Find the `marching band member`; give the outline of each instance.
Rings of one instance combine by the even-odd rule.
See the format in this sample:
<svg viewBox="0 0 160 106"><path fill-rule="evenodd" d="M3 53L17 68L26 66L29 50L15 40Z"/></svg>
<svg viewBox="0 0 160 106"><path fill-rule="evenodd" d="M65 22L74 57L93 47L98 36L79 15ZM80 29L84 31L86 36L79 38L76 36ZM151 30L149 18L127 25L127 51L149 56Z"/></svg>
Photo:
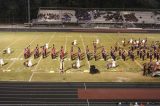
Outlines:
<svg viewBox="0 0 160 106"><path fill-rule="evenodd" d="M0 65L3 66L4 65L4 61L1 57L0 59Z"/></svg>
<svg viewBox="0 0 160 106"><path fill-rule="evenodd" d="M150 52L149 57L150 58L150 62L151 62L153 57L151 56L153 56L152 52Z"/></svg>
<svg viewBox="0 0 160 106"><path fill-rule="evenodd" d="M93 40L93 45L94 49L97 49L96 44Z"/></svg>
<svg viewBox="0 0 160 106"><path fill-rule="evenodd" d="M143 45L145 42L144 38L142 41Z"/></svg>
<svg viewBox="0 0 160 106"><path fill-rule="evenodd" d="M47 42L45 45L46 49L50 48L49 47L49 44Z"/></svg>
<svg viewBox="0 0 160 106"><path fill-rule="evenodd" d="M11 49L9 48L7 48L7 54L10 54L11 53Z"/></svg>
<svg viewBox="0 0 160 106"><path fill-rule="evenodd" d="M42 55L44 59L47 55L47 51L45 46L43 46L42 49Z"/></svg>
<svg viewBox="0 0 160 106"><path fill-rule="evenodd" d="M26 49L26 58L29 58L31 54L30 49L30 44Z"/></svg>
<svg viewBox="0 0 160 106"><path fill-rule="evenodd" d="M122 54L122 49L119 49L118 53L119 51L118 55L119 53L119 58Z"/></svg>
<svg viewBox="0 0 160 106"><path fill-rule="evenodd" d="M133 43L133 39L131 38L129 42L131 45Z"/></svg>
<svg viewBox="0 0 160 106"><path fill-rule="evenodd" d="M112 68L116 67L116 61L113 60L112 63Z"/></svg>
<svg viewBox="0 0 160 106"><path fill-rule="evenodd" d="M26 60L27 56L27 50L28 49L24 48L24 57Z"/></svg>
<svg viewBox="0 0 160 106"><path fill-rule="evenodd" d="M125 49L122 53L122 58L125 62L126 60L126 54Z"/></svg>
<svg viewBox="0 0 160 106"><path fill-rule="evenodd" d="M93 52L93 53L95 61L97 60L97 57L96 52L97 52L95 48Z"/></svg>
<svg viewBox="0 0 160 106"><path fill-rule="evenodd" d="M80 66L80 60L78 58L76 62L76 66L79 70Z"/></svg>
<svg viewBox="0 0 160 106"><path fill-rule="evenodd" d="M117 53L118 49L118 43L116 41L115 46L115 50Z"/></svg>
<svg viewBox="0 0 160 106"><path fill-rule="evenodd" d="M63 74L64 70L64 60L62 59L60 59L60 70Z"/></svg>
<svg viewBox="0 0 160 106"><path fill-rule="evenodd" d="M24 49L24 58L26 59L30 57L30 49L28 47Z"/></svg>
<svg viewBox="0 0 160 106"><path fill-rule="evenodd" d="M34 59L38 58L39 56L39 47L37 45L36 48L34 50Z"/></svg>
<svg viewBox="0 0 160 106"><path fill-rule="evenodd" d="M90 60L89 49L87 44L86 49L86 53L88 61Z"/></svg>
<svg viewBox="0 0 160 106"><path fill-rule="evenodd" d="M99 39L96 39L96 44L99 44Z"/></svg>
<svg viewBox="0 0 160 106"><path fill-rule="evenodd" d="M133 51L132 50L130 55L133 62L135 60L135 56Z"/></svg>
<svg viewBox="0 0 160 106"><path fill-rule="evenodd" d="M158 67L160 63L158 62L160 61L156 61L156 64Z"/></svg>
<svg viewBox="0 0 160 106"><path fill-rule="evenodd" d="M142 52L142 60L144 61L146 53L144 52Z"/></svg>
<svg viewBox="0 0 160 106"><path fill-rule="evenodd" d="M81 60L81 50L79 46L78 49L78 59Z"/></svg>
<svg viewBox="0 0 160 106"><path fill-rule="evenodd" d="M30 50L30 44L27 48L28 52L29 57L31 53Z"/></svg>
<svg viewBox="0 0 160 106"><path fill-rule="evenodd" d="M140 41L138 40L136 40L136 42L138 45Z"/></svg>
<svg viewBox="0 0 160 106"><path fill-rule="evenodd" d="M137 51L137 55L138 57L140 53L140 49L138 47Z"/></svg>
<svg viewBox="0 0 160 106"><path fill-rule="evenodd" d="M122 39L122 43L124 47L125 45L125 37L123 41Z"/></svg>
<svg viewBox="0 0 160 106"><path fill-rule="evenodd" d="M71 59L72 61L73 59L73 47L72 45L70 53Z"/></svg>
<svg viewBox="0 0 160 106"><path fill-rule="evenodd" d="M102 57L104 60L105 61L106 61L106 57L107 57L106 51L104 47L104 45L101 52L102 52Z"/></svg>
<svg viewBox="0 0 160 106"><path fill-rule="evenodd" d="M31 58L28 62L28 67L32 67L33 64L32 63Z"/></svg>
<svg viewBox="0 0 160 106"><path fill-rule="evenodd" d="M157 50L154 50L154 58L157 58Z"/></svg>
<svg viewBox="0 0 160 106"><path fill-rule="evenodd" d="M160 55L160 53L157 53L157 61L159 61Z"/></svg>
<svg viewBox="0 0 160 106"><path fill-rule="evenodd" d="M64 59L64 53L65 55L64 51L63 46L61 46L60 55L60 59Z"/></svg>
<svg viewBox="0 0 160 106"><path fill-rule="evenodd" d="M77 45L77 40L74 40L73 43L73 45Z"/></svg>
<svg viewBox="0 0 160 106"><path fill-rule="evenodd" d="M51 51L51 55L52 59L56 58L56 51L54 45L54 43Z"/></svg>

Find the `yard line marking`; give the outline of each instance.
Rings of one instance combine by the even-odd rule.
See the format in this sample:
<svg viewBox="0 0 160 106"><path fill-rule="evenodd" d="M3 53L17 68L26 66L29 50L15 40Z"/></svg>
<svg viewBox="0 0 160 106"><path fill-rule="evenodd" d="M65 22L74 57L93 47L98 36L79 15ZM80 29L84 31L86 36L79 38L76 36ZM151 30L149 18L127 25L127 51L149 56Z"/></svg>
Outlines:
<svg viewBox="0 0 160 106"><path fill-rule="evenodd" d="M31 81L34 74L34 73L33 71L29 79L29 83Z"/></svg>
<svg viewBox="0 0 160 106"><path fill-rule="evenodd" d="M33 73L32 71L32 73L29 79L29 83L31 81L33 76L35 71L38 71L37 70L37 68L39 64L42 59L42 56L41 56L37 64L34 69L33 72L34 71ZM49 42L50 43L54 36L55 35L52 35L48 43L49 46Z"/></svg>
<svg viewBox="0 0 160 106"><path fill-rule="evenodd" d="M87 102L88 106L89 106L89 100L87 98Z"/></svg>
<svg viewBox="0 0 160 106"><path fill-rule="evenodd" d="M87 88L85 82L84 83L85 91ZM87 97L87 105L89 106L89 101Z"/></svg>
<svg viewBox="0 0 160 106"><path fill-rule="evenodd" d="M14 60L7 68L7 71L15 62ZM23 54L23 50L18 56L17 58L21 58L19 57ZM28 44L30 45L36 40L34 39ZM37 37L36 36L36 38L37 38Z"/></svg>
<svg viewBox="0 0 160 106"><path fill-rule="evenodd" d="M82 36L80 35L81 40L83 44L84 51L86 56L87 57L86 50ZM87 59L87 58L85 58L88 64L89 69L90 67L90 63Z"/></svg>
<svg viewBox="0 0 160 106"><path fill-rule="evenodd" d="M136 64L141 68L143 69L143 67L139 62L135 60Z"/></svg>

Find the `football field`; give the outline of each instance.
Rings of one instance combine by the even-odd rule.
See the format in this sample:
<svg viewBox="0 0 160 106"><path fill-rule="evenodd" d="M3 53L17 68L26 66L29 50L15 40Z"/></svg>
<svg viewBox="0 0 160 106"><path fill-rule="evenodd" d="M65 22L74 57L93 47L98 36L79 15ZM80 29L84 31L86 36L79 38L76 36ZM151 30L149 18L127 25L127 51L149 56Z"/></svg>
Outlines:
<svg viewBox="0 0 160 106"><path fill-rule="evenodd" d="M128 56L125 62L120 58L118 56L116 61L118 65L116 68L112 68L108 69L106 67L107 62L111 62L111 57L107 55L107 61L103 61L101 54L102 46L104 46L107 51L107 54L110 54L110 50L111 46L114 47L115 43L118 42L119 46L122 46L121 42L124 38L128 41L131 38L135 40L148 38L148 45L150 45L152 41L160 41L160 34L156 34L126 33L87 33L59 32L0 32L0 58L4 58L5 65L0 67L0 81L43 81L66 82L122 82L160 82L160 78L154 78L150 76L142 76L143 63L150 61L147 59L144 61L140 60L137 56L135 61L131 61ZM31 53L35 49L36 45L42 46L47 43L49 44L48 56L43 59L42 56L36 59L33 58L33 53L30 58L24 59L23 53L25 48L30 45ZM78 69L72 68L72 65L75 64L76 60L70 60L70 53L71 45L74 40L77 40L77 46L74 46L74 52L76 55L78 51L78 47L80 47L82 52L83 58L80 62L82 66ZM101 42L98 44L97 55L99 58L96 62L93 58L89 61L87 60L85 52L87 44L91 52L93 52L93 43L97 38ZM66 54L64 61L64 68L65 72L61 74L59 68L60 66L59 51L62 45ZM59 56L55 58L57 59L52 59L50 53L53 43ZM93 75L89 73L89 69L91 65L96 65L94 66L101 72ZM26 67L23 63L31 58L33 63L33 67ZM2 52L8 48L11 48L12 52L11 54L5 54ZM124 49L128 49L127 45ZM74 57L77 58L77 56Z"/></svg>

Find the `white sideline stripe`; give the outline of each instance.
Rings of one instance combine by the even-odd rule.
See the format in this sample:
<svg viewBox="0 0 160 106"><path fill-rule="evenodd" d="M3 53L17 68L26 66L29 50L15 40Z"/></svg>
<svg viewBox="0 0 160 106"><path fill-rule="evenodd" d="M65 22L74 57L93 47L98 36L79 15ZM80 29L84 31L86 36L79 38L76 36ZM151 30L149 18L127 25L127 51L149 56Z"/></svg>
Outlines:
<svg viewBox="0 0 160 106"><path fill-rule="evenodd" d="M16 40L10 44L0 51L1 54L5 49L6 49L17 42L19 39Z"/></svg>
<svg viewBox="0 0 160 106"><path fill-rule="evenodd" d="M34 74L35 70L36 71L39 64L42 59L42 56L41 56L35 68L34 67L34 71L33 69L34 73L33 71L32 73L29 79L29 83L31 81ZM55 35L52 35L48 43L49 44L54 36Z"/></svg>
<svg viewBox="0 0 160 106"><path fill-rule="evenodd" d="M31 93L36 93L34 92L39 93L43 93L41 92L45 93L49 92L53 93L57 92L55 93L65 93L63 94L72 93L77 93L76 89L74 92L74 90L68 91L63 90L65 91L59 91L55 90L54 92L54 90L50 91L45 91L41 90L39 91L38 89L38 92L35 88L34 90L28 91L26 92ZM23 93L25 92L21 90L21 91L16 90L18 91L11 91L10 89L8 90L0 90L3 91L7 91L8 93L12 92L10 93ZM65 87L64 85L63 87ZM59 88L58 87L58 89L59 89ZM67 88L67 90L68 90L68 89ZM1 95L2 95L2 94L1 93Z"/></svg>
<svg viewBox="0 0 160 106"><path fill-rule="evenodd" d="M89 106L89 100L87 98L87 102L88 106Z"/></svg>
<svg viewBox="0 0 160 106"><path fill-rule="evenodd" d="M31 81L34 74L34 73L33 71L29 79L29 83Z"/></svg>
<svg viewBox="0 0 160 106"><path fill-rule="evenodd" d="M7 68L7 71L15 62L14 60ZM19 57L23 54L23 50L18 56L17 58L21 58ZM28 44L30 45L36 40L34 39Z"/></svg>
<svg viewBox="0 0 160 106"><path fill-rule="evenodd" d="M64 88L65 86L60 87L62 86L58 87L55 86L55 88L51 88L54 90L58 90L56 89L61 90L77 90L77 88ZM0 88L4 88L8 89L9 88L13 88L18 90L22 88L19 88L10 86L8 87L0 87ZM44 90L44 88L31 88L27 88L27 89L32 90ZM50 89L50 88L45 88L45 89L49 90L47 89ZM35 86L31 86L31 87L35 87L36 85ZM26 87L28 86L23 86ZM39 86L38 84L37 86ZM99 86L98 84L97 86ZM47 87L46 85L45 87ZM54 87L53 85L52 87ZM10 91L11 91L11 90L10 89ZM59 91L59 92L60 92L61 91ZM64 92L65 91L63 91L63 92Z"/></svg>
<svg viewBox="0 0 160 106"><path fill-rule="evenodd" d="M86 49L84 43L82 36L80 34L81 41L82 41L85 54L87 56L86 53ZM87 59L87 58L88 57L85 58L88 64L89 69L90 67L90 63Z"/></svg>

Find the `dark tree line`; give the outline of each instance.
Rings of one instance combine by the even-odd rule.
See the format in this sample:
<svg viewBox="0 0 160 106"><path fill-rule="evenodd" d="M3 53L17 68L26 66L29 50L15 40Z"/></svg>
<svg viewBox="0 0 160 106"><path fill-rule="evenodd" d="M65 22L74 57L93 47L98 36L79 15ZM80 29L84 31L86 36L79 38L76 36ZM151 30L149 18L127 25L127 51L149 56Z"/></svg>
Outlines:
<svg viewBox="0 0 160 106"><path fill-rule="evenodd" d="M139 8L156 9L160 9L160 0L30 0L31 12L31 19L36 18L39 7L68 7L89 8L125 8ZM0 0L0 22L3 23L7 23L22 22L26 22L27 20L27 0Z"/></svg>

